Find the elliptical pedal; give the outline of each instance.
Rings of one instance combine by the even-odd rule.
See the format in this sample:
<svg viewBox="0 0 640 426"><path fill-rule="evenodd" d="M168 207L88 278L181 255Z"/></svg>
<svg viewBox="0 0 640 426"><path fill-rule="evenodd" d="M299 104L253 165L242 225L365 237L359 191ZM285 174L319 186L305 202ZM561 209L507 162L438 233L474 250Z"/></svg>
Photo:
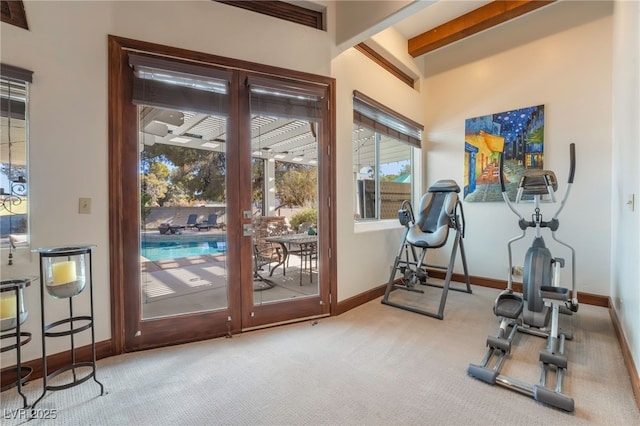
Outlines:
<svg viewBox="0 0 640 426"><path fill-rule="evenodd" d="M504 317L512 319L517 319L522 312L524 303L522 297L507 291L500 294L496 300L493 310L495 315L499 317Z"/></svg>

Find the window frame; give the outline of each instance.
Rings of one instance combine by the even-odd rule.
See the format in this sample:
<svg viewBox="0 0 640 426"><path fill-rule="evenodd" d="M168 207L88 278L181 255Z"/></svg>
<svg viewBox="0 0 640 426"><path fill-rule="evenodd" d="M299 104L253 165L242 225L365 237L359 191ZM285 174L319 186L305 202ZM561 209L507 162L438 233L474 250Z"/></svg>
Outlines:
<svg viewBox="0 0 640 426"><path fill-rule="evenodd" d="M7 131L8 160L9 170L7 174L7 189L3 184L2 199L3 203L1 209L8 209L8 205L18 206L20 204L25 203L24 209L25 223L24 237L19 237L23 233L18 234L14 233L13 224L9 224L10 228L7 233L7 241L0 242L0 248L13 250L19 247L29 247L30 241L29 176L29 98L30 86L33 81L33 72L19 67L0 63L0 77L3 89L6 83L7 93L3 91L0 115L7 118L7 127L11 126L11 120L19 120L24 122L24 153L24 165L18 165L25 170L16 181L11 178L11 169L13 164L11 158L11 129ZM11 93L12 84L16 86L19 90L24 91L24 96L20 95L14 97ZM4 215L10 218L18 213ZM13 199L17 197L19 201L16 203ZM6 158L2 158L3 164Z"/></svg>
<svg viewBox="0 0 640 426"><path fill-rule="evenodd" d="M411 178L409 194L409 200L413 203L416 197L421 179L420 167L421 161L421 137L424 126L396 112L377 101L354 89L353 94L353 136L357 134L356 127L365 128L372 133L372 141L366 144L373 144L374 158L373 170L380 170L381 160L380 150L383 135L400 144L405 144L410 148L408 161L411 169ZM392 222L392 218L382 218L381 206L382 202L380 174L376 172L373 179L374 183L374 217L359 218L362 193L358 183L359 179L355 175L354 190L354 222L357 226L356 229L369 229L371 226L361 226L368 223ZM355 165L355 158L352 158L352 165ZM351 138L353 143L356 138Z"/></svg>

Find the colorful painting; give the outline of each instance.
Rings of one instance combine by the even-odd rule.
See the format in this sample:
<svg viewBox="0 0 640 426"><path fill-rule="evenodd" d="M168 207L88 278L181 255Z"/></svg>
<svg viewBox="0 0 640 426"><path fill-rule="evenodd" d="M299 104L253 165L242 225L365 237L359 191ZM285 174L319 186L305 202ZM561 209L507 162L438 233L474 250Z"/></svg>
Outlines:
<svg viewBox="0 0 640 426"><path fill-rule="evenodd" d="M525 169L543 169L544 128L544 104L465 120L465 159L464 182L464 200L471 202L503 201L499 179L499 154L504 153L503 179L510 199L515 200L518 182Z"/></svg>

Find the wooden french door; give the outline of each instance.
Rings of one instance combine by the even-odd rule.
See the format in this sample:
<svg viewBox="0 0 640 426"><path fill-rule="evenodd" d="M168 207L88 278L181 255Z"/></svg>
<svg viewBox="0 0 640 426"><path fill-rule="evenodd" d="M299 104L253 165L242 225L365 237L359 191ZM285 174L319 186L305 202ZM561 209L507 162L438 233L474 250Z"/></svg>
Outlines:
<svg viewBox="0 0 640 426"><path fill-rule="evenodd" d="M288 77L271 77L282 70L111 36L109 40L110 132L110 219L112 307L112 328L116 353L227 335L251 328L330 314L330 295L335 269L329 259L333 243L333 215L328 207L333 186L330 157L333 129L329 108L333 87L333 79L290 72ZM313 180L302 207L317 211L314 227L318 239L311 252L297 253L289 243L281 248L291 250L286 260L282 255L264 269L256 263L256 226L263 217L279 216L281 196L274 184L292 170ZM155 255L154 250L173 244L185 245L186 254ZM211 253L197 253L202 246L216 249ZM195 193L202 197L196 204L187 200ZM196 189L187 188L196 178L202 181ZM288 229L287 234L295 234L299 229Z"/></svg>
<svg viewBox="0 0 640 426"><path fill-rule="evenodd" d="M321 214L314 220L312 212L318 212L328 204L319 201L328 197L327 192L322 187L322 167L326 165L326 158L318 153L326 152L329 131L328 122L328 86L240 71L239 80L243 83L240 89L240 139L249 142L240 156L242 167L252 164L251 186L242 186L240 203L243 207L243 226L253 228L253 236L248 236L244 248L253 250L253 256L259 256L255 247L270 249L273 262L259 269L255 262L253 266L253 285L242 286L242 328L247 329L273 323L329 314L329 286L324 278L328 261L327 240L326 235L309 236L308 229L302 230L300 221L305 221L314 233L330 227L325 225ZM282 209L275 211L278 206L290 206L292 198L301 200L294 203L300 205L290 224L283 220ZM278 180L289 191L277 191ZM302 238L312 243L304 245L298 244ZM246 253L242 259L249 259L251 253ZM247 219L250 210L252 218Z"/></svg>

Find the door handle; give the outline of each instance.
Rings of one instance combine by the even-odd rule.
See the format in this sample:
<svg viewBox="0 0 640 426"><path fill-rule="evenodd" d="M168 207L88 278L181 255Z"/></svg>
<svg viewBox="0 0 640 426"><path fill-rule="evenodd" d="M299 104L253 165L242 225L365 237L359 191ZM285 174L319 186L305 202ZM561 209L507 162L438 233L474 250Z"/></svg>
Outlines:
<svg viewBox="0 0 640 426"><path fill-rule="evenodd" d="M253 236L253 228L252 224L243 224L243 236Z"/></svg>

